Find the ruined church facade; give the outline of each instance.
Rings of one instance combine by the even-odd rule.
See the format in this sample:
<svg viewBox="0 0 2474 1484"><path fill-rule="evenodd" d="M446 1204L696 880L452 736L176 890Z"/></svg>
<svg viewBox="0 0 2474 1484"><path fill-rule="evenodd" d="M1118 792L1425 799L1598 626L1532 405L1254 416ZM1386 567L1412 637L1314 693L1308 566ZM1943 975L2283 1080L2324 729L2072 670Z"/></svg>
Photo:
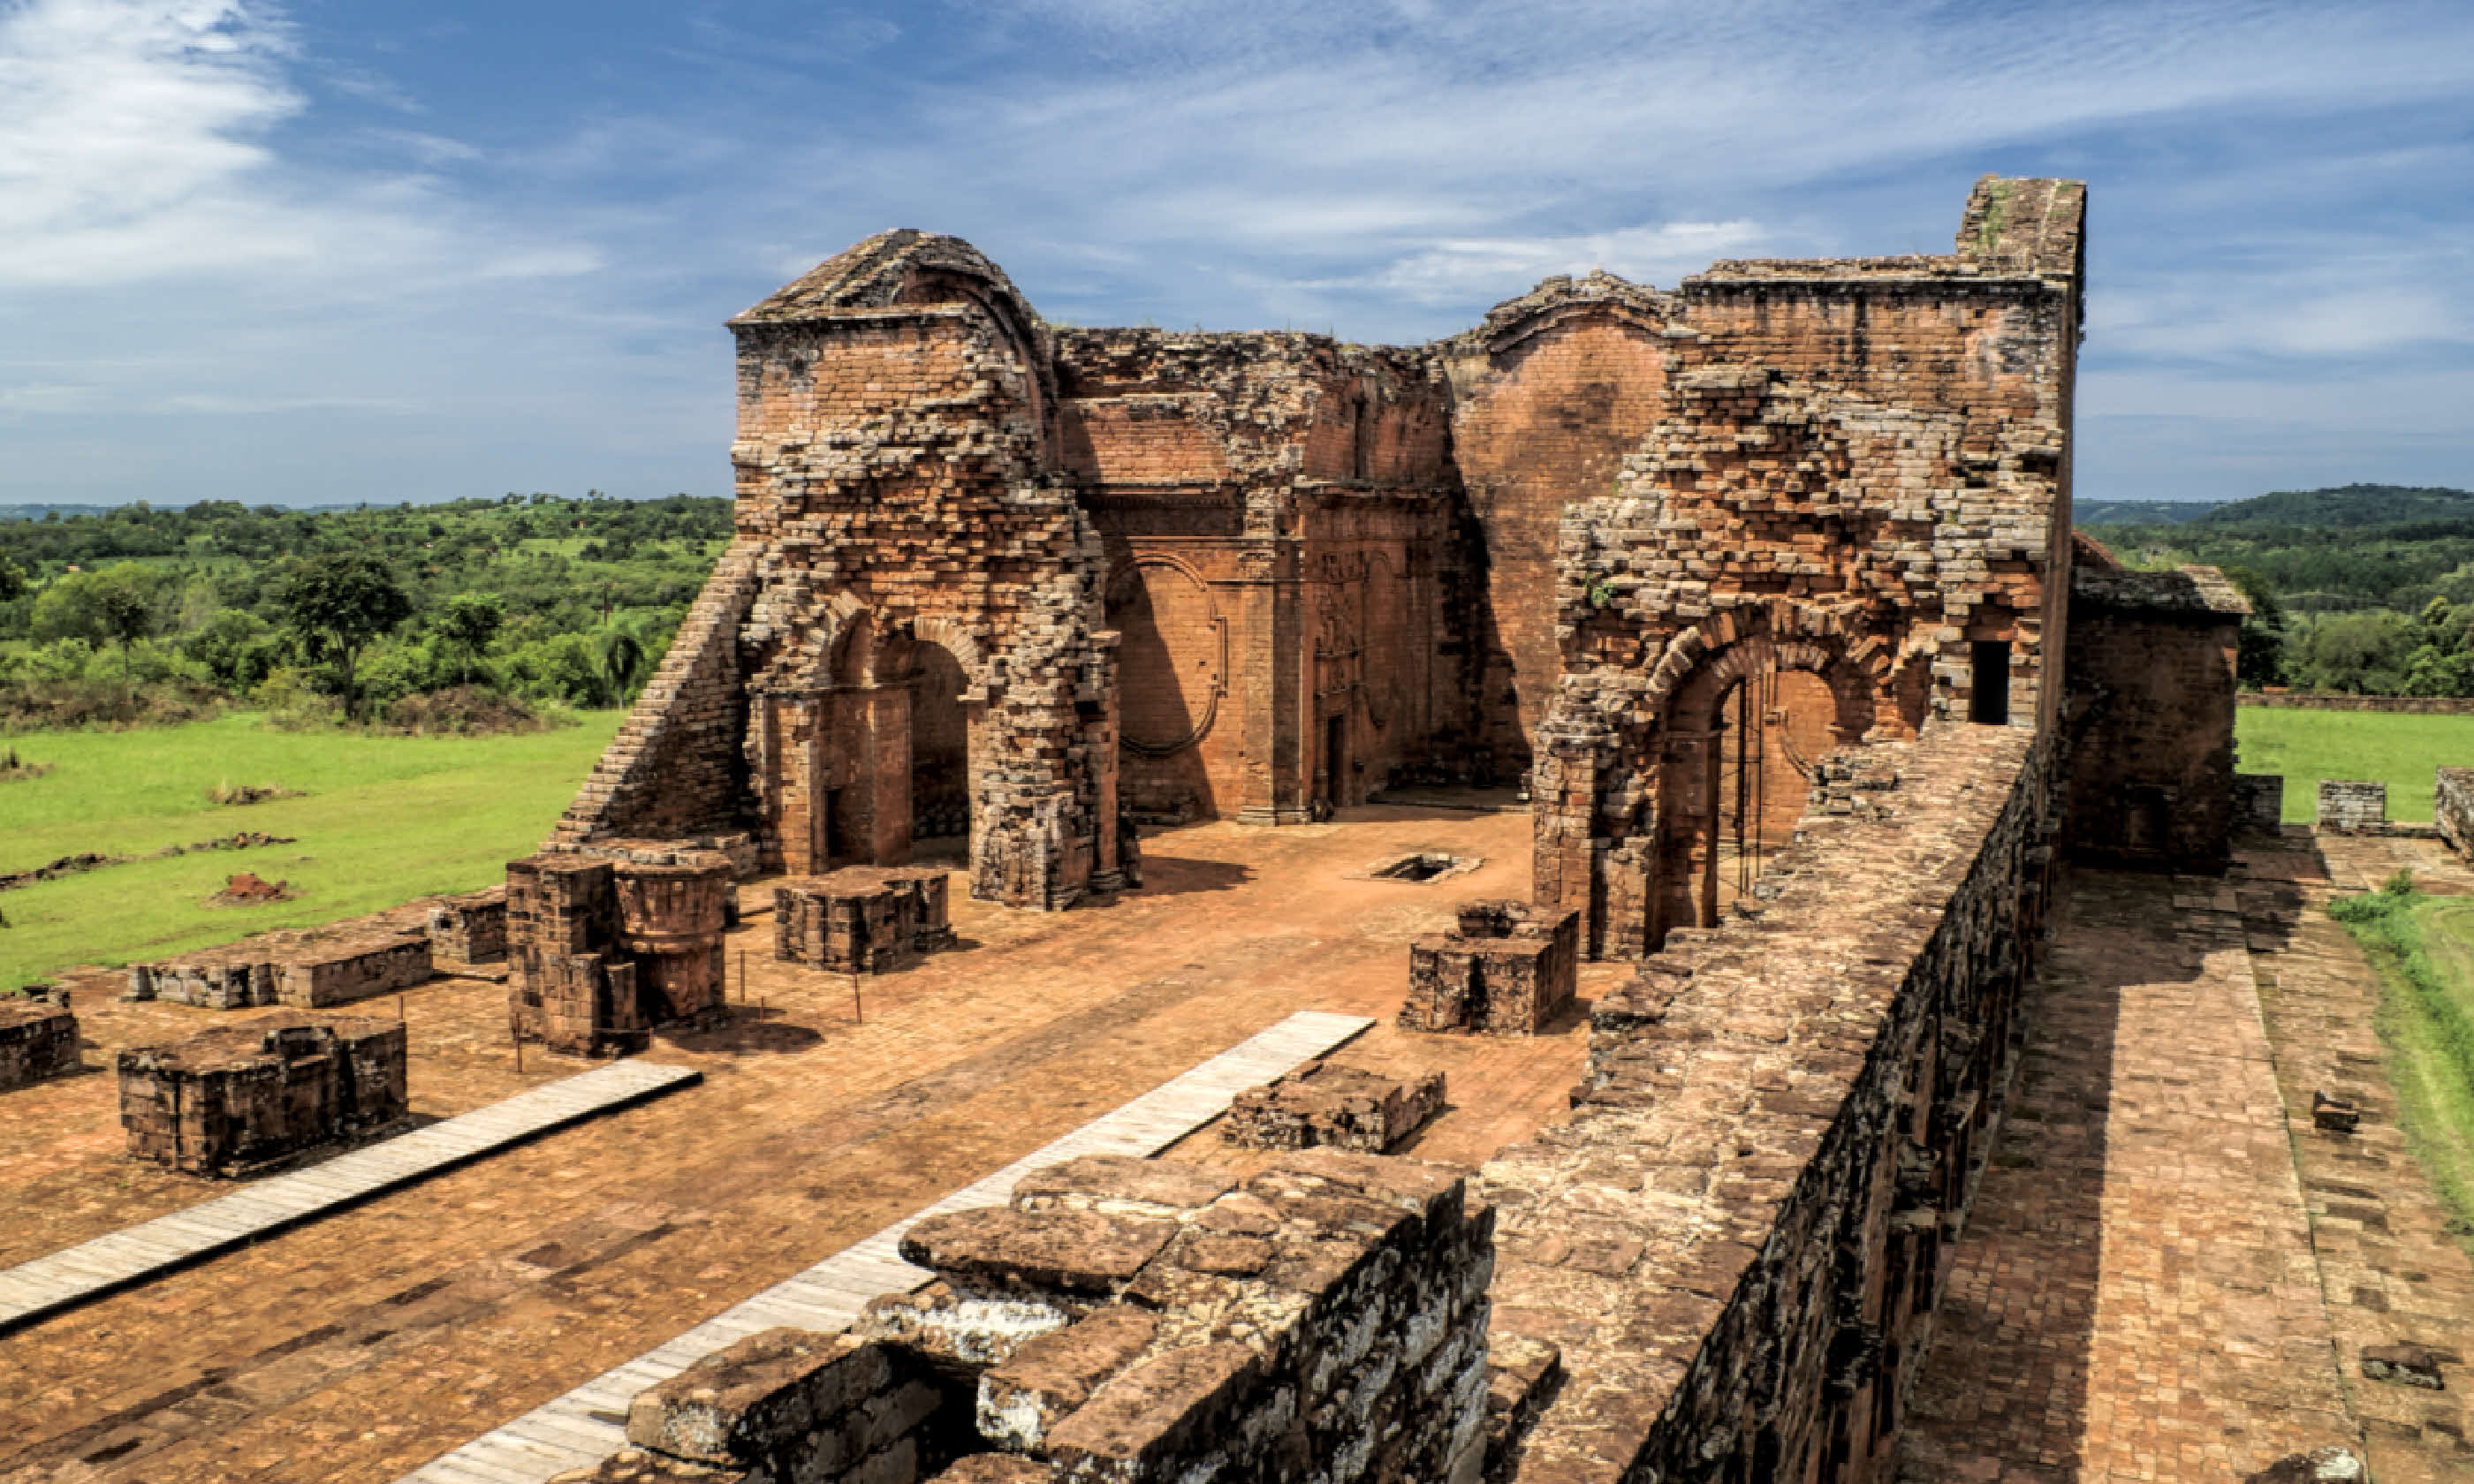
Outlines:
<svg viewBox="0 0 2474 1484"><path fill-rule="evenodd" d="M2057 724L2068 581L2072 400L2081 300L2083 188L2074 181L1986 178L1974 188L1951 254L1874 259L1722 262L1666 293L1609 275L1550 279L1457 337L1416 347L1361 347L1305 334L1057 328L1038 318L998 267L959 239L901 230L865 239L738 317L737 534L647 693L561 824L556 844L750 833L764 864L792 873L908 860L921 841L961 846L979 898L1049 910L1123 886L1136 869L1135 825L1215 818L1270 826L1307 821L1401 784L1454 781L1531 790L1539 902L1580 911L1585 952L1637 957L1678 927L1711 925L1722 895L1785 844L1821 755L1842 745L1910 737L1931 716L2044 730Z"/></svg>

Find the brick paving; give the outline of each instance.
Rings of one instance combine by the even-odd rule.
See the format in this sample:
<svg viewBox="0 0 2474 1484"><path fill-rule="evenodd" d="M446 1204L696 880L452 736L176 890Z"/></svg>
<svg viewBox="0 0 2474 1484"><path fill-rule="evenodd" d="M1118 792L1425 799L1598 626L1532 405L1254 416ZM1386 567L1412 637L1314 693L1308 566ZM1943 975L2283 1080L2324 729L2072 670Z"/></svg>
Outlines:
<svg viewBox="0 0 2474 1484"><path fill-rule="evenodd" d="M2026 1002L2027 1041L2002 1138L1984 1176L1900 1446L1898 1477L1911 1481L2218 1480L2237 1478L2294 1452L2361 1440L2336 1372L2332 1335L2233 886L2216 879L2074 872L2052 952Z"/></svg>
<svg viewBox="0 0 2474 1484"><path fill-rule="evenodd" d="M1372 806L1334 823L1264 831L1205 825L1148 840L1145 890L1091 909L1042 916L957 901L962 949L861 984L865 1022L853 1024L850 979L769 961L770 919L754 916L730 944L731 996L755 1002L723 1030L657 1040L651 1056L700 1067L705 1086L548 1137L0 1339L0 1480L387 1479L658 1343L1300 1008L1360 1013L1384 1021L1337 1059L1374 1069L1444 1068L1453 1105L1419 1146L1430 1158L1476 1159L1558 1113L1585 1058L1579 1018L1536 1041L1411 1036L1388 1025L1404 987L1407 940L1442 928L1461 900L1520 895L1530 848L1528 816ZM17 1260L220 1194L207 1184L150 1173L120 1158L109 1076L91 1074L11 1094L0 1131L0 1260ZM502 985L449 978L407 993L415 1112L460 1113L582 1065L528 1050L520 1075L507 1043ZM212 1023L216 1012L120 1003L87 988L77 1002L95 1065L112 1049ZM1346 877L1382 855L1429 850L1486 858L1483 870L1423 886Z"/></svg>
<svg viewBox="0 0 2474 1484"><path fill-rule="evenodd" d="M2321 910L2332 892L2375 886L2403 865L2427 891L2474 894L2474 873L2430 840L2305 836L2297 832L2246 856L2236 882L2312 1226L2313 1240L2349 1400L2362 1424L2371 1472L2383 1484L2474 1480L2474 1376L2461 1363L2444 1367L2445 1391L2435 1392L2365 1378L2360 1363L2363 1347L2414 1342L2474 1360L2474 1268L2405 1146L2373 1016L2380 992L2374 973L2342 927ZM2351 1136L2316 1129L2309 1111L2314 1090L2353 1101L2365 1112Z"/></svg>

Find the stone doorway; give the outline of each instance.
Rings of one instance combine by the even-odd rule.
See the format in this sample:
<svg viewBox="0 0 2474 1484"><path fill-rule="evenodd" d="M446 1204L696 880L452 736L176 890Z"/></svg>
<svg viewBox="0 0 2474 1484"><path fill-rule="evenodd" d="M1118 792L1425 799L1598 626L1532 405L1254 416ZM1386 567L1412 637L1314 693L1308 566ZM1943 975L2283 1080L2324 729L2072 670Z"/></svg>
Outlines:
<svg viewBox="0 0 2474 1484"><path fill-rule="evenodd" d="M913 858L968 860L972 826L970 718L962 697L967 681L958 659L941 645L922 640L912 646L911 696L909 718L910 812Z"/></svg>

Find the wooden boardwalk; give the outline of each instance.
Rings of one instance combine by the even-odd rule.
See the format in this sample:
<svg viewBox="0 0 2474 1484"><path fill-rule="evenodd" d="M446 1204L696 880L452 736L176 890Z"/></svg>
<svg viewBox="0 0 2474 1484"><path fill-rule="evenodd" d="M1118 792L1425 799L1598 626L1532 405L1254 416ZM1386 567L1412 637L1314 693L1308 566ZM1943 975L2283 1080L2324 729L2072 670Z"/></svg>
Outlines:
<svg viewBox="0 0 2474 1484"><path fill-rule="evenodd" d="M1374 1023L1363 1017L1301 1011L1128 1103L648 1352L404 1476L398 1484L539 1484L561 1472L591 1467L625 1446L624 1417L633 1396L743 1337L779 1325L832 1331L848 1326L867 1301L889 1292L908 1292L930 1281L931 1274L900 1259L898 1239L914 1223L931 1214L1005 1204L1020 1177L1038 1168L1091 1153L1152 1156L1225 1111L1236 1093L1339 1047Z"/></svg>
<svg viewBox="0 0 2474 1484"><path fill-rule="evenodd" d="M702 1073L692 1068L629 1060L546 1084L511 1098L291 1172L250 1182L236 1192L102 1236L0 1272L0 1332L392 1189L543 1133L701 1081Z"/></svg>

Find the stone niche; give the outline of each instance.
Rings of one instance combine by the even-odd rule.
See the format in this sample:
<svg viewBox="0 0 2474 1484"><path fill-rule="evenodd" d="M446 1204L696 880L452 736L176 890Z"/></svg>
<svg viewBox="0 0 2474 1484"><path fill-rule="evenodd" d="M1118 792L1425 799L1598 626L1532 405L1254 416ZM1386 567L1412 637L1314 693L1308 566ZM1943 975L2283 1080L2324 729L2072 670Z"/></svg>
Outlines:
<svg viewBox="0 0 2474 1484"><path fill-rule="evenodd" d="M1427 1031L1467 1031L1500 1035L1533 1035L1544 1029L1574 1001L1579 954L1577 912L1507 900L1471 902L1461 909L1457 933L1418 939L1412 944L1409 992L1397 1020L1405 1028Z"/></svg>
<svg viewBox="0 0 2474 1484"><path fill-rule="evenodd" d="M356 1017L313 1021L265 1017L244 1024L223 1026L169 1045L122 1050L117 1059L121 1121L127 1133L129 1154L188 1173L220 1177L250 1175L324 1147L364 1139L406 1118L405 1028L398 1021Z"/></svg>
<svg viewBox="0 0 2474 1484"><path fill-rule="evenodd" d="M158 999L216 1010L279 1005L300 1009L320 1009L405 989L434 976L430 939L426 934L385 931L335 939L315 939L237 958L184 959L132 965L128 971L128 999Z"/></svg>
<svg viewBox="0 0 2474 1484"><path fill-rule="evenodd" d="M732 917L733 860L721 850L690 847L665 850L631 841L621 857L555 850L509 863L506 902L508 952L516 976L509 994L513 1034L567 1054L598 1056L641 1051L654 1027L708 1025L725 1015L722 939Z"/></svg>
<svg viewBox="0 0 2474 1484"><path fill-rule="evenodd" d="M820 876L794 878L775 886L776 959L837 972L877 974L908 967L925 953L955 945L956 938L948 917L948 873L934 867L850 867Z"/></svg>
<svg viewBox="0 0 2474 1484"><path fill-rule="evenodd" d="M937 1275L923 1290L876 1300L843 1336L775 1329L749 1338L637 1397L627 1416L630 1450L569 1480L718 1479L832 1481L1169 1481L1418 1480L1473 1479L1489 1440L1488 1282L1492 1261L1492 1211L1466 1202L1463 1172L1420 1162L1318 1150L1292 1155L1241 1184L1197 1167L1119 1157L1088 1157L1027 1176L1008 1206L932 1216L905 1235L902 1255Z"/></svg>
<svg viewBox="0 0 2474 1484"><path fill-rule="evenodd" d="M1221 1127L1223 1139L1241 1146L1269 1149L1339 1148L1372 1154L1384 1154L1431 1120L1445 1105L1445 1077L1438 1070L1408 1083L1352 1067L1315 1062L1270 1083L1239 1092Z"/></svg>
<svg viewBox="0 0 2474 1484"><path fill-rule="evenodd" d="M20 995L0 997L0 1091L6 1091L78 1069L81 1065L79 1029L65 991L36 989Z"/></svg>

